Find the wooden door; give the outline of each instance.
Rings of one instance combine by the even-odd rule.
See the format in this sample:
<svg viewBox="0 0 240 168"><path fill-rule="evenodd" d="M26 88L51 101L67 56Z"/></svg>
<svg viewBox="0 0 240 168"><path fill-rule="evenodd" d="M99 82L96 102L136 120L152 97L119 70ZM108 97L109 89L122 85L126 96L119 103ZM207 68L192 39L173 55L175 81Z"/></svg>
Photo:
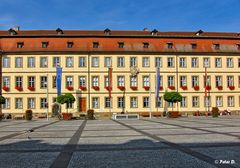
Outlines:
<svg viewBox="0 0 240 168"><path fill-rule="evenodd" d="M86 98L79 98L79 111L82 112L86 112Z"/></svg>

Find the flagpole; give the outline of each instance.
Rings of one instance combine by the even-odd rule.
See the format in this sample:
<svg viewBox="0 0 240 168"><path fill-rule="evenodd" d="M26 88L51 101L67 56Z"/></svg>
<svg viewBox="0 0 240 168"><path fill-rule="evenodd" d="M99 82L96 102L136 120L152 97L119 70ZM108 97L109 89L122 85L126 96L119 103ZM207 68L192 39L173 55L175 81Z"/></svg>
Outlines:
<svg viewBox="0 0 240 168"><path fill-rule="evenodd" d="M149 111L150 109L149 114L150 112L149 118L151 119L152 118L152 114L151 103L151 74L149 74Z"/></svg>
<svg viewBox="0 0 240 168"><path fill-rule="evenodd" d="M208 111L207 102L206 104L207 100L207 88L206 90L207 86L207 68L205 65L205 97L204 95L205 99L205 108L206 112Z"/></svg>

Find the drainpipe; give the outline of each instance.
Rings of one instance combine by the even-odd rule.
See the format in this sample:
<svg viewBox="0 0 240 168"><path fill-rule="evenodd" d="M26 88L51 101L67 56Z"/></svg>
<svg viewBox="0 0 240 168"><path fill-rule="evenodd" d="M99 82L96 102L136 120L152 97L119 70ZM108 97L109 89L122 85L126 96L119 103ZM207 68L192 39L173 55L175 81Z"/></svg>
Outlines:
<svg viewBox="0 0 240 168"><path fill-rule="evenodd" d="M2 96L2 60L3 52L4 51L0 50L0 96ZM0 104L0 114L2 114L2 107Z"/></svg>
<svg viewBox="0 0 240 168"><path fill-rule="evenodd" d="M90 78L90 52L88 52L88 109L90 109L90 91L91 87Z"/></svg>

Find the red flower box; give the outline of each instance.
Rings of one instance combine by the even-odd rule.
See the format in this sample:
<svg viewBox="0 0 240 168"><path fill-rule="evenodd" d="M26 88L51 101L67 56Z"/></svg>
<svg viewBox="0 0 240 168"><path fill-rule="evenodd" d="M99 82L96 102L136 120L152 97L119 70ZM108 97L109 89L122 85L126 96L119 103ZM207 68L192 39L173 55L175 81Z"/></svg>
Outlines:
<svg viewBox="0 0 240 168"><path fill-rule="evenodd" d="M168 86L169 89L174 90L175 90L175 86Z"/></svg>
<svg viewBox="0 0 240 168"><path fill-rule="evenodd" d="M70 91L74 90L73 89L73 87L71 86L67 86L67 89Z"/></svg>
<svg viewBox="0 0 240 168"><path fill-rule="evenodd" d="M187 90L187 86L182 86L180 87L184 90Z"/></svg>
<svg viewBox="0 0 240 168"><path fill-rule="evenodd" d="M149 88L151 87L147 86L142 87L147 91L151 89Z"/></svg>
<svg viewBox="0 0 240 168"><path fill-rule="evenodd" d="M99 90L99 86L94 86L92 87L93 89L98 91Z"/></svg>
<svg viewBox="0 0 240 168"><path fill-rule="evenodd" d="M211 90L211 86L206 86L206 88L205 86L206 90Z"/></svg>
<svg viewBox="0 0 240 168"><path fill-rule="evenodd" d="M194 90L198 91L199 90L199 86L194 86L194 88L193 86Z"/></svg>
<svg viewBox="0 0 240 168"><path fill-rule="evenodd" d="M133 90L137 90L137 86L131 86L130 88Z"/></svg>
<svg viewBox="0 0 240 168"><path fill-rule="evenodd" d="M110 90L112 90L112 87L106 86L105 89L109 91Z"/></svg>
<svg viewBox="0 0 240 168"><path fill-rule="evenodd" d="M118 89L122 91L126 90L125 89L125 87L123 86L118 86Z"/></svg>
<svg viewBox="0 0 240 168"><path fill-rule="evenodd" d="M9 87L5 86L4 85L2 89L6 91L9 91L10 90Z"/></svg>
<svg viewBox="0 0 240 168"><path fill-rule="evenodd" d="M79 89L83 91L86 91L86 87L84 86L80 86Z"/></svg>
<svg viewBox="0 0 240 168"><path fill-rule="evenodd" d="M16 86L15 89L19 91L23 91L23 88L18 86Z"/></svg>
<svg viewBox="0 0 240 168"><path fill-rule="evenodd" d="M35 91L35 88L30 86L27 88L31 91Z"/></svg>
<svg viewBox="0 0 240 168"><path fill-rule="evenodd" d="M228 87L230 90L234 90L235 88L235 86L230 86Z"/></svg>
<svg viewBox="0 0 240 168"><path fill-rule="evenodd" d="M163 86L160 86L160 90L163 90Z"/></svg>
<svg viewBox="0 0 240 168"><path fill-rule="evenodd" d="M224 88L221 86L217 86L218 91L219 90L222 90Z"/></svg>

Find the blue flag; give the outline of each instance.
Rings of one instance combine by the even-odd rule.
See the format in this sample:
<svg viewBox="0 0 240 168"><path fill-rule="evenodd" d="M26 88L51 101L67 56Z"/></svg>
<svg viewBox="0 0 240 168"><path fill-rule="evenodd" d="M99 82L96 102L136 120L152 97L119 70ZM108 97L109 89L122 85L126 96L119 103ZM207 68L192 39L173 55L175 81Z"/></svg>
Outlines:
<svg viewBox="0 0 240 168"><path fill-rule="evenodd" d="M56 76L57 90L57 95L60 96L61 94L61 88L62 74L62 68L58 66L56 68L57 75L56 73L57 78Z"/></svg>
<svg viewBox="0 0 240 168"><path fill-rule="evenodd" d="M160 79L161 81L160 76L160 69L158 66L156 69L156 88L155 92L156 100L160 99L159 98L160 82L161 82Z"/></svg>

